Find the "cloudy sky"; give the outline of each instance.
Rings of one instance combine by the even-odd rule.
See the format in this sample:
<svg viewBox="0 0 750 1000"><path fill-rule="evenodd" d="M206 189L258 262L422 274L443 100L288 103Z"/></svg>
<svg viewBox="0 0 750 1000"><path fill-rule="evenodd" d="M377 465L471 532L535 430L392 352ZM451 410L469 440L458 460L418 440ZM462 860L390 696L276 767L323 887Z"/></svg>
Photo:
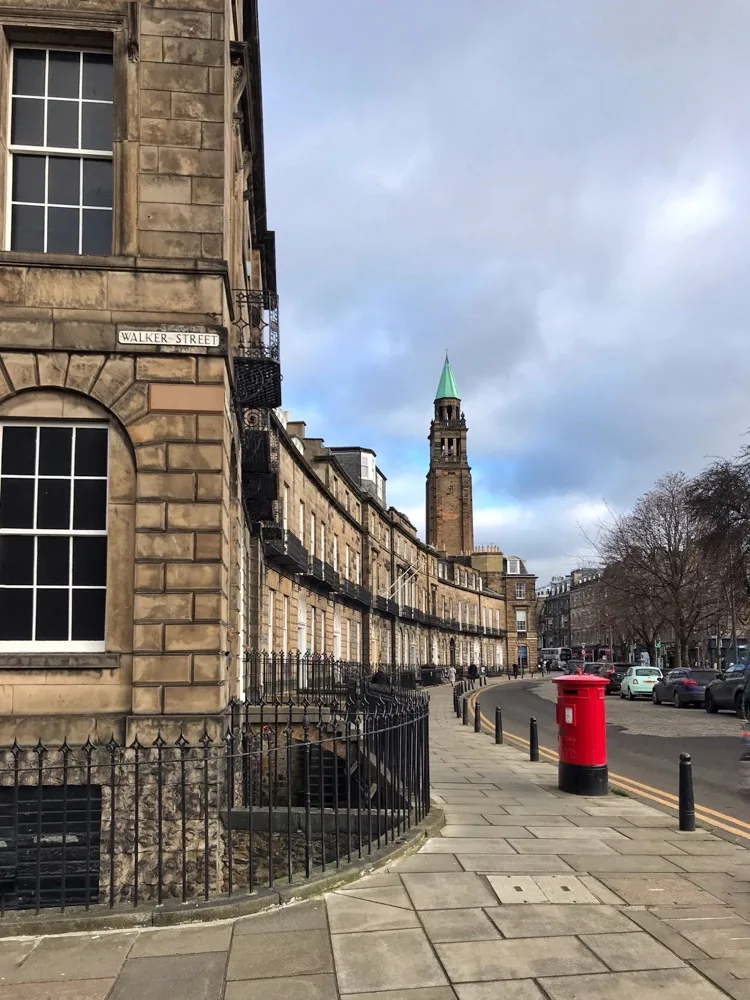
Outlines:
<svg viewBox="0 0 750 1000"><path fill-rule="evenodd" d="M467 417L475 496L475 539L525 556L542 581L577 564L587 551L582 532L592 533L608 507L625 508L664 471L696 471L710 456L736 452L750 423L750 280L750 90L750 4L745 0L416 0L260 0L270 227L277 229L285 408L330 444L373 446L389 482L389 498L422 528L428 427L445 349L449 350Z"/></svg>

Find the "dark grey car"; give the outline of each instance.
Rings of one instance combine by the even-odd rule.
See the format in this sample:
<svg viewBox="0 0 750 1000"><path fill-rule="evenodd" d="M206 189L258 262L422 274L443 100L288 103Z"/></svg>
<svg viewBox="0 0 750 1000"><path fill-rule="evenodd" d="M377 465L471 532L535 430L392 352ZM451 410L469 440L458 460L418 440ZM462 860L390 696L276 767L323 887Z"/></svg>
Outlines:
<svg viewBox="0 0 750 1000"><path fill-rule="evenodd" d="M706 712L715 713L722 709L734 711L738 717L742 717L743 713L742 702L746 680L750 677L750 664L746 663L732 664L724 673L719 673L706 689L705 700Z"/></svg>
<svg viewBox="0 0 750 1000"><path fill-rule="evenodd" d="M679 668L671 671L657 682L653 689L652 696L653 703L658 705L664 702L672 702L676 708L683 708L689 705L704 705L706 686L717 677L713 670L702 670L687 668Z"/></svg>

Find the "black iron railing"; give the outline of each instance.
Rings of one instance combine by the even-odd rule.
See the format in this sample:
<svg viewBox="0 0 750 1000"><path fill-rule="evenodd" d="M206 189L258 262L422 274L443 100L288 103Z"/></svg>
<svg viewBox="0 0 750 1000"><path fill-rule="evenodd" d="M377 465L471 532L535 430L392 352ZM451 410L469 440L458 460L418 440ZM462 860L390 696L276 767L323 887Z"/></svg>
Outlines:
<svg viewBox="0 0 750 1000"><path fill-rule="evenodd" d="M339 585L339 575L331 565L316 557L312 556L307 574L319 583L331 589L337 589Z"/></svg>
<svg viewBox="0 0 750 1000"><path fill-rule="evenodd" d="M362 684L344 701L230 705L224 730L190 740L184 733L125 745L112 738L106 743L19 746L0 748L0 915L7 917L10 911L102 907L108 909L216 900L309 879L317 872L337 868L392 842L429 811L429 725L427 696L385 685Z"/></svg>
<svg viewBox="0 0 750 1000"><path fill-rule="evenodd" d="M235 292L235 327L237 331L237 347L234 360L235 400L239 409L255 408L272 409L281 405L281 379L279 346L278 296L267 290L242 289Z"/></svg>
<svg viewBox="0 0 750 1000"><path fill-rule="evenodd" d="M398 616L399 612L398 602L389 598L382 596L376 596L374 600L374 606L377 610L393 616Z"/></svg>
<svg viewBox="0 0 750 1000"><path fill-rule="evenodd" d="M278 525L271 524L263 527L262 539L266 560L288 568L297 573L307 573L309 566L309 556L307 550L299 539L290 531Z"/></svg>

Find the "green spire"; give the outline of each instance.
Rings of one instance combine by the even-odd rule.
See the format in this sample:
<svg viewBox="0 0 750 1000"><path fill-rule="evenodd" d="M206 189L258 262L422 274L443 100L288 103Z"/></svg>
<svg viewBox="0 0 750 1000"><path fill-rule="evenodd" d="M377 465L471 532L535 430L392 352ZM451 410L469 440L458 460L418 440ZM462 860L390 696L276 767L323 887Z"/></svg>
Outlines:
<svg viewBox="0 0 750 1000"><path fill-rule="evenodd" d="M444 399L460 399L460 397L449 360L446 351L446 357L435 399L437 400Z"/></svg>

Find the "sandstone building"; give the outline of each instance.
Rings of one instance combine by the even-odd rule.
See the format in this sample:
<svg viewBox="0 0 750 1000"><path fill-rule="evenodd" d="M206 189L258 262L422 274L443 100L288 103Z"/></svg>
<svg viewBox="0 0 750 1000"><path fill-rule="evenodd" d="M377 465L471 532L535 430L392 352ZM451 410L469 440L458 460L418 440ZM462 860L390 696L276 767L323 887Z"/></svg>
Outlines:
<svg viewBox="0 0 750 1000"><path fill-rule="evenodd" d="M431 430L431 483L427 545L406 518L386 504L386 480L367 448L328 448L282 415L274 233L267 228L257 0L0 0L0 163L4 243L0 262L0 739L116 732L119 738L163 719L211 716L247 690L246 650L305 651L363 663L508 663L523 654L535 659L534 581L521 560L474 548L465 424L449 366Z"/></svg>

